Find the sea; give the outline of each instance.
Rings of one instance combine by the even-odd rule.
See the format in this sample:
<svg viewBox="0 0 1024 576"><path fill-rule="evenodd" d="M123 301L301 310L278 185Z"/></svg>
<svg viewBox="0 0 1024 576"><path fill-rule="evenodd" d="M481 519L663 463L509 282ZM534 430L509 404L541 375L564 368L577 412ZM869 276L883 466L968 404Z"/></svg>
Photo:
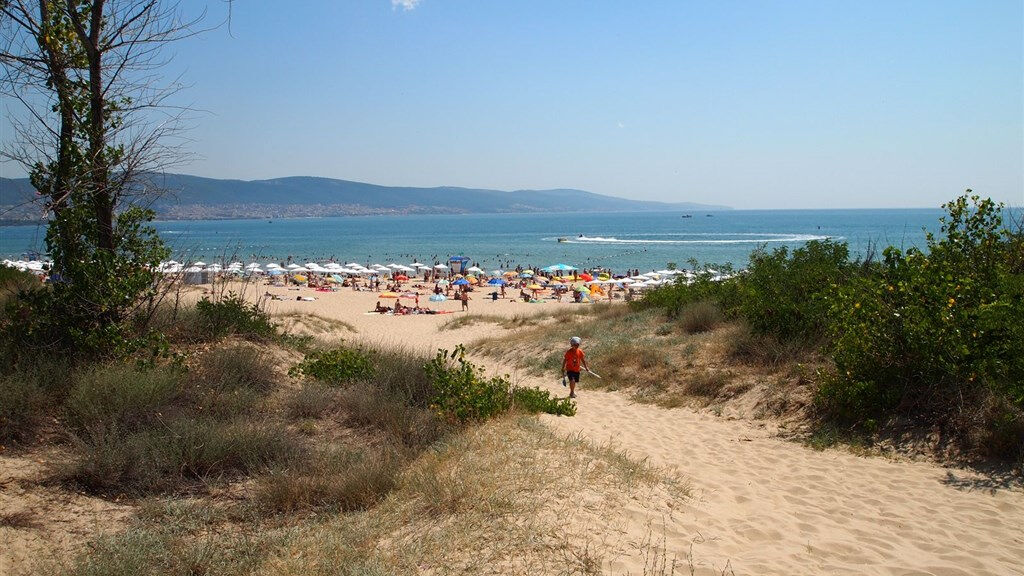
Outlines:
<svg viewBox="0 0 1024 576"><path fill-rule="evenodd" d="M569 213L440 215L386 215L292 219L156 221L154 226L173 251L175 259L182 262L298 262L379 264L420 262L434 264L462 255L486 270L546 266L558 263L584 268L638 269L642 272L670 267L689 268L691 264L744 268L755 249L797 248L809 241L829 239L848 243L853 258L879 254L887 246L924 248L926 231L939 232L942 209L864 209L860 210L738 210L703 212ZM16 259L34 251L45 252L43 225L0 227L0 258Z"/></svg>

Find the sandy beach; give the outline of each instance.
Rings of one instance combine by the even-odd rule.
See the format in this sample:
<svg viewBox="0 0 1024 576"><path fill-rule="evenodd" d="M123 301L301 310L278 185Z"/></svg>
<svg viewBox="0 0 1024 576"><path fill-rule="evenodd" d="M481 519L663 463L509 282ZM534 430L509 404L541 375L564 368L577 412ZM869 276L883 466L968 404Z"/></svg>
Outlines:
<svg viewBox="0 0 1024 576"><path fill-rule="evenodd" d="M659 467L673 470L689 481L697 494L685 509L638 507L634 516L624 519L629 537L639 541L647 532L663 538L666 551L683 559L690 551L698 573L772 574L983 575L1022 574L1024 493L1019 481L923 462L855 455L844 449L815 450L777 437L772 426L755 420L728 419L687 408L668 409L632 402L624 393L589 391L583 383L576 417L543 417L543 421L563 434L581 434L598 443L608 442ZM441 325L463 314L458 300L428 304L447 314L404 316L369 314L378 299L376 292L327 292L258 287L285 299L268 301L268 309L279 318L291 315L297 328L304 312L347 323L355 330L339 329L333 334L353 342L403 346L428 352L465 342L468 348L475 339L500 333L504 329L485 321L451 330L438 330ZM473 293L468 314L514 315L547 314L560 307L618 305L622 303L575 304L549 302L542 304L490 300L479 290ZM533 378L482 360L487 369L511 373L519 383L540 386L559 396L566 393L552 378ZM622 557L611 566L614 573L641 573L644 565L639 557ZM316 301L295 301L297 295L315 295ZM592 366L600 368L601 358L591 358Z"/></svg>

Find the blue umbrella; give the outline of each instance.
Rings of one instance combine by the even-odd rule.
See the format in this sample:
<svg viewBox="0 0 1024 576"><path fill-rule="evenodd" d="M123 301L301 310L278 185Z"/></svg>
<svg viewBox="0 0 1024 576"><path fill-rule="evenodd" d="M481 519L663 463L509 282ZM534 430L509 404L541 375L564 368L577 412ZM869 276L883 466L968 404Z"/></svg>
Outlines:
<svg viewBox="0 0 1024 576"><path fill-rule="evenodd" d="M451 283L454 285L468 285L469 281L464 278L460 278Z"/></svg>
<svg viewBox="0 0 1024 576"><path fill-rule="evenodd" d="M447 298L442 294L434 294L429 297L430 302L431 301L436 302L441 302L446 300Z"/></svg>
<svg viewBox="0 0 1024 576"><path fill-rule="evenodd" d="M489 283L487 284L494 285L502 285L506 284L506 281L502 278L493 278L487 282Z"/></svg>

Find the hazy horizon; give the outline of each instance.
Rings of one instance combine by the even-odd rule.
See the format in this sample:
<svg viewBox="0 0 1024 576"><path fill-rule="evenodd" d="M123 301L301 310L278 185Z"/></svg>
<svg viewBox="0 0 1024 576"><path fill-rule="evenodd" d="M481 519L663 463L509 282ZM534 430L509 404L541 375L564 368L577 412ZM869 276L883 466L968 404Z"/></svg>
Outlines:
<svg viewBox="0 0 1024 576"><path fill-rule="evenodd" d="M221 179L262 180L292 176L324 177L390 186L486 188L496 190L576 189L628 199L725 205L741 209L936 208L968 189L1017 207L1024 202L1024 9L1019 1L963 2L848 3L800 1L775 4L650 2L638 4L524 1L512 4L432 0L377 0L360 2L313 1L298 8L259 3L231 4L230 24L173 44L163 74L187 84L174 103L199 110L184 149L196 157L171 172ZM186 0L180 4L187 17L208 9L211 24L228 18L227 3ZM5 98L0 143L10 143L9 115L19 115L16 102ZM0 176L25 177L20 168L3 162Z"/></svg>

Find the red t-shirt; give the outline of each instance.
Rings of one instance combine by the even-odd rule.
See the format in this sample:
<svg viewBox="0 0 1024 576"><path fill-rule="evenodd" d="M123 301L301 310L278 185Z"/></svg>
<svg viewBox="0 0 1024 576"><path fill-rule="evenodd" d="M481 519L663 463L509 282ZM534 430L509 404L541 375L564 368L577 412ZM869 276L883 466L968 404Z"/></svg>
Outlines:
<svg viewBox="0 0 1024 576"><path fill-rule="evenodd" d="M571 348L566 351L564 357L564 367L566 371L575 372L580 372L581 368L581 363L583 360L585 355L582 349L578 347Z"/></svg>

